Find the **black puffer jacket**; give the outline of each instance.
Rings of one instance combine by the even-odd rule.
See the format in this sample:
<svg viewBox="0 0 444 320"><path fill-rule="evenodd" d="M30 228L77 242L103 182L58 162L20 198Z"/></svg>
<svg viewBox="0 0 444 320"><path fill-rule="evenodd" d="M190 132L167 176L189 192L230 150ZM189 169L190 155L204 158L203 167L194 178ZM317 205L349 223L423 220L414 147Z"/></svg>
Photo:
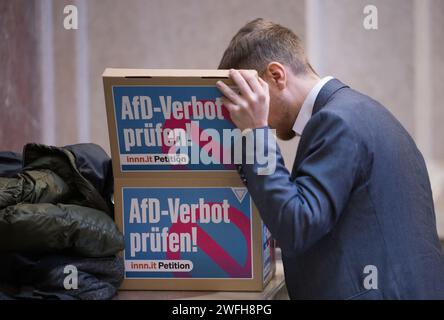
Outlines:
<svg viewBox="0 0 444 320"><path fill-rule="evenodd" d="M123 249L123 238L113 221L109 205L92 183L79 172L73 153L66 148L59 148L36 144L29 144L24 147L23 160L23 171L14 177L0 177L0 252L47 253L68 252L88 257L101 257L113 255Z"/></svg>
<svg viewBox="0 0 444 320"><path fill-rule="evenodd" d="M68 146L60 148L31 144L25 146L23 155L11 152L0 152L0 299L108 299L114 296L123 278L123 259L115 254L123 248L123 238L112 221L113 206L110 200L113 190L113 180L110 157L97 145L88 143ZM64 270L67 265L75 266L78 271L78 289L67 290L64 285L65 274Z"/></svg>

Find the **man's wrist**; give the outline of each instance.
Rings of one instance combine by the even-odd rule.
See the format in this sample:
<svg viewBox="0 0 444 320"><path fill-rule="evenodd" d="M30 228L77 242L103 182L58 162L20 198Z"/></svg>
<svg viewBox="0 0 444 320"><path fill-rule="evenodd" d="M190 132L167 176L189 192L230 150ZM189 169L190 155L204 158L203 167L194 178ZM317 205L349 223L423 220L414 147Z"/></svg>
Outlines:
<svg viewBox="0 0 444 320"><path fill-rule="evenodd" d="M244 129L241 131L242 135L246 135L250 132L252 132L258 129L263 129L268 128L268 124L262 124L264 125L257 126L253 128L248 128Z"/></svg>

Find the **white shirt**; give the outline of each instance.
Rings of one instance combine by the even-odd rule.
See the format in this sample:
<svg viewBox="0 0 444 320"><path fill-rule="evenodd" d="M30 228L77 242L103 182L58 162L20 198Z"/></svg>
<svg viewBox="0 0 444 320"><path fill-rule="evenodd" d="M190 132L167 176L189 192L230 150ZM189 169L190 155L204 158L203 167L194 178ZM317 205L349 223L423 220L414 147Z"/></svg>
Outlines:
<svg viewBox="0 0 444 320"><path fill-rule="evenodd" d="M293 130L297 136L301 136L304 129L306 125L310 119L312 115L314 104L319 93L324 85L334 77L330 76L327 76L318 81L317 83L311 90L305 99L293 126Z"/></svg>

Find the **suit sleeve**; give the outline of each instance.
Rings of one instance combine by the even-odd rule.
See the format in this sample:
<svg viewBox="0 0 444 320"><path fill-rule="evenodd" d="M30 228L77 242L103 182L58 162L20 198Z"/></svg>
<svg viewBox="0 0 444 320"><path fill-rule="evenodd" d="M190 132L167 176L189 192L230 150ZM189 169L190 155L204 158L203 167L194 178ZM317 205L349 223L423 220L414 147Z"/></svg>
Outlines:
<svg viewBox="0 0 444 320"><path fill-rule="evenodd" d="M358 174L358 168L360 161L360 147L354 132L340 117L326 113L321 113L312 117L304 131L304 143L303 150L299 150L303 158L296 169L295 180L291 179L273 135L268 134L269 139L259 138L264 134L258 134L258 129L253 130L256 141L254 150L264 151L268 158L275 153L275 170L266 174L260 174L264 167L255 159L252 164L243 164L240 169L241 174L265 224L286 254L301 254L312 246L331 230L345 207ZM260 129L270 132L268 127Z"/></svg>

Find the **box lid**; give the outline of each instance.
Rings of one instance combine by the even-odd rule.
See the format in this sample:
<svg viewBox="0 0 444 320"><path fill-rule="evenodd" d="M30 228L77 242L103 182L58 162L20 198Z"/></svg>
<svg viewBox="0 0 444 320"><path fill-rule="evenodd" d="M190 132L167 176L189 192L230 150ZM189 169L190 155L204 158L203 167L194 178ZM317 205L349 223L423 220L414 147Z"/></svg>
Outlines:
<svg viewBox="0 0 444 320"><path fill-rule="evenodd" d="M185 77L194 78L229 78L228 70L217 70L195 69L136 69L114 68L106 68L103 74L103 77L112 77L145 78L166 78L164 77L181 78Z"/></svg>

